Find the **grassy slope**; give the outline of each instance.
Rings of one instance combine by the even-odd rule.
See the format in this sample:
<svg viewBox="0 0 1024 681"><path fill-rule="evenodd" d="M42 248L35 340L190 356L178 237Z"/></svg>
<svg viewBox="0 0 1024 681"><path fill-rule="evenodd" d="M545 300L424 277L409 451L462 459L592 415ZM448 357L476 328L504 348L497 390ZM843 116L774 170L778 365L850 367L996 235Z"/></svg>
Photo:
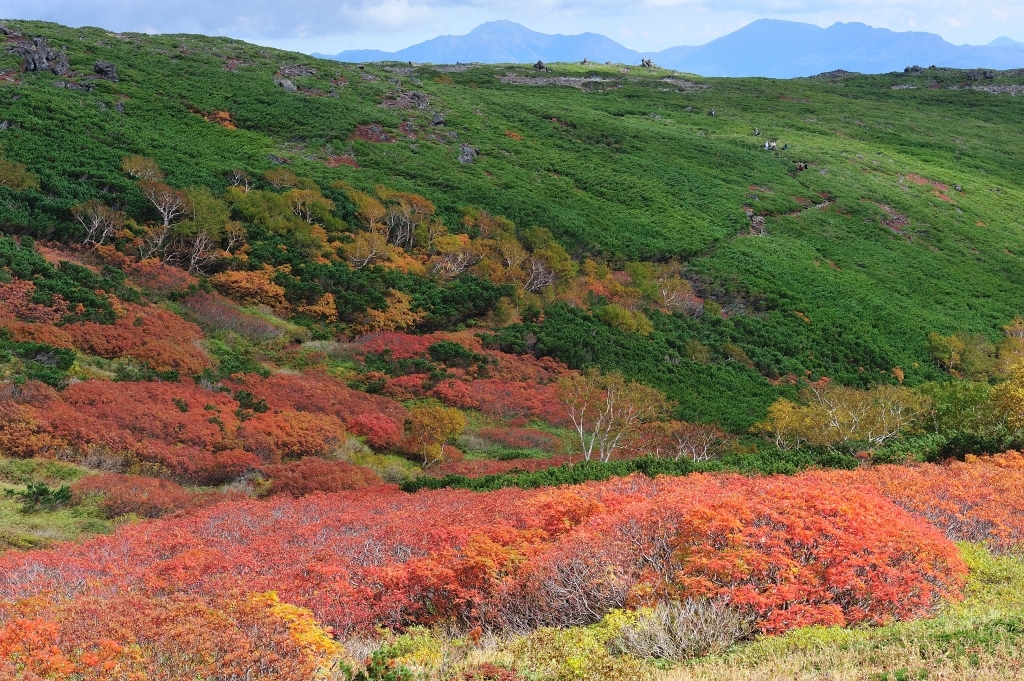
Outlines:
<svg viewBox="0 0 1024 681"><path fill-rule="evenodd" d="M713 346L730 339L744 348L762 374L827 374L849 383L869 382L900 365L911 384L935 376L923 347L927 332L979 331L993 336L1023 307L1024 279L1018 257L1024 250L1020 211L1024 170L1019 163L1024 101L1008 95L949 88L966 82L965 71L792 80L690 78L699 88L662 81L669 73L557 64L549 77L597 75L607 80L582 88L502 84L496 77L511 71L537 76L522 66L484 66L446 74L426 66L397 72L315 60L230 40L192 36L138 36L28 22L8 22L28 35L42 34L68 49L73 69L88 73L97 58L116 62L121 83L98 82L92 94L56 88L51 74L24 74L22 86L0 85L5 117L14 124L1 138L7 157L27 164L43 178L43 193L0 205L0 223L67 231L70 206L93 195L116 194L140 220L149 208L118 167L123 154L137 153L156 157L174 184L224 187L223 171L239 165L257 173L271 166L270 152L291 159L293 168L326 186L340 178L367 189L377 183L420 192L436 202L449 225L458 225L458 207L472 203L525 224L543 224L578 254L597 253L613 260L683 256L702 291L738 314L726 323L660 318L651 342L594 328L595 347L581 351L578 337L553 327L549 351L576 365L591 361L627 372L668 390L685 417L722 421L738 431L755 421L779 392L754 371L732 363L666 365L661 357L677 353L684 339L698 337ZM300 62L315 65L318 74L294 82L338 97L287 93L272 82L277 67ZM428 93L432 104L420 112L382 108L378 102L398 86ZM350 139L356 125L378 123L400 141L378 145ZM740 237L748 224L744 206L768 215L768 237ZM240 130L227 130L188 111L230 110ZM878 203L910 219L909 240L881 224L890 217ZM326 168L323 157L352 150L362 168ZM480 149L478 162L463 167L455 159L462 141ZM949 185L942 199L931 185L914 184L908 173ZM791 148L776 154L758 149L768 136ZM420 129L415 142L396 131L404 119ZM821 202L823 194L832 201L827 210L801 209L800 202ZM435 110L445 114L444 128L429 124ZM16 67L16 57L2 56L0 68ZM228 57L242 60L235 72L224 68ZM797 174L795 161L812 162L811 169ZM996 83L1021 81L1005 73ZM916 87L893 91L894 82Z"/></svg>

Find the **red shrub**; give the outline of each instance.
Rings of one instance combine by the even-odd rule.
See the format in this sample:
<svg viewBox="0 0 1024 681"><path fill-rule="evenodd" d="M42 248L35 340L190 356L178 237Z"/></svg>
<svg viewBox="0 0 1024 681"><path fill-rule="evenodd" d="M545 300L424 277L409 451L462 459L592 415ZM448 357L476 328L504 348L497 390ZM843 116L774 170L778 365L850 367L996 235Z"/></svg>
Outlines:
<svg viewBox="0 0 1024 681"><path fill-rule="evenodd" d="M360 392L349 388L343 383L321 372L309 372L304 374L276 374L266 379L252 379L248 387L258 398L263 398L272 409L298 411L329 414L337 417L347 424L354 417L364 414L384 414L398 423L404 423L409 413L401 404L385 397Z"/></svg>
<svg viewBox="0 0 1024 681"><path fill-rule="evenodd" d="M300 497L313 492L336 492L361 489L373 485L383 484L381 480L373 471L344 462L330 461L308 456L298 461L264 467L263 471L271 480L269 490L270 495L288 494L294 497Z"/></svg>
<svg viewBox="0 0 1024 681"><path fill-rule="evenodd" d="M74 342L75 346L88 353L107 358L133 357L141 361L154 361L165 370L177 368L184 372L196 372L208 365L208 360L195 343L204 337L199 327L186 321L182 317L156 306L127 305L127 314L111 325L91 322L79 322L62 327Z"/></svg>
<svg viewBox="0 0 1024 681"><path fill-rule="evenodd" d="M999 550L1007 550L1024 542L1024 517L1020 509L1024 508L1024 456L1014 450L991 457L967 456L965 462L952 461L945 465L889 466L875 466L850 472L824 471L815 474L819 477L834 483L868 485L897 504L941 529L954 541L986 541Z"/></svg>
<svg viewBox="0 0 1024 681"><path fill-rule="evenodd" d="M364 437L370 446L378 450L391 450L397 448L403 437L403 426L390 417L380 414L360 414L349 419L348 424L352 433Z"/></svg>
<svg viewBox="0 0 1024 681"><path fill-rule="evenodd" d="M16 342L28 342L45 343L57 347L70 349L74 347L72 337L60 328L50 324L4 320L0 319L0 327L10 332L11 339Z"/></svg>
<svg viewBox="0 0 1024 681"><path fill-rule="evenodd" d="M325 456L345 440L344 424L336 417L326 414L316 414L304 412L261 413L245 422L241 429L241 438L247 450L253 452L261 459L269 463L278 463L285 459L292 459L309 456Z"/></svg>
<svg viewBox="0 0 1024 681"><path fill-rule="evenodd" d="M107 473L84 477L72 485L72 490L76 503L91 495L101 495L100 506L108 519L131 513L144 517L153 518L197 505L198 496L171 481L135 475L124 475L113 473Z"/></svg>
<svg viewBox="0 0 1024 681"><path fill-rule="evenodd" d="M126 271L132 283L148 291L167 296L172 293L186 290L189 286L198 283L197 279L182 269L166 265L160 259L153 258L143 260L128 266Z"/></svg>
<svg viewBox="0 0 1024 681"><path fill-rule="evenodd" d="M361 492L221 504L186 516L119 528L117 534L47 551L0 554L0 622L10 615L10 602L65 585L78 585L77 599L135 591L218 597L242 588L251 592L275 590L287 601L310 607L320 620L344 630L455 619L514 629L591 622L609 608L689 595L726 599L756 615L762 631L775 632L808 624L839 624L906 619L928 613L940 597L957 597L966 569L953 545L933 528L874 493L853 485L831 484L813 475L771 478L697 475L651 480L639 476L573 487L528 491L509 489L488 493L446 490L408 495L383 485Z"/></svg>

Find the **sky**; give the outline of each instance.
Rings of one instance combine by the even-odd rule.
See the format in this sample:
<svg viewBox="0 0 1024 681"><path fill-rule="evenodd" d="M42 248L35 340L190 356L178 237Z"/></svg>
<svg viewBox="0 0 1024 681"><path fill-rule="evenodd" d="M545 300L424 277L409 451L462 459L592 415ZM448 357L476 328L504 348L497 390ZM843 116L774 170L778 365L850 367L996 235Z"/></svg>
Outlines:
<svg viewBox="0 0 1024 681"><path fill-rule="evenodd" d="M526 0L270 0L33 0L0 0L0 17L14 19L40 19L75 26L100 26L109 30L160 33L184 32L231 36L264 45L304 52L334 53L347 49L370 48L393 51L439 35L464 34L482 22L506 18L543 33L601 33L637 51L652 51L678 45L699 45L738 29L761 17L799 21L826 27L838 21L859 21L875 27L936 33L955 44L985 44L1002 35L1024 42L1024 0Z"/></svg>

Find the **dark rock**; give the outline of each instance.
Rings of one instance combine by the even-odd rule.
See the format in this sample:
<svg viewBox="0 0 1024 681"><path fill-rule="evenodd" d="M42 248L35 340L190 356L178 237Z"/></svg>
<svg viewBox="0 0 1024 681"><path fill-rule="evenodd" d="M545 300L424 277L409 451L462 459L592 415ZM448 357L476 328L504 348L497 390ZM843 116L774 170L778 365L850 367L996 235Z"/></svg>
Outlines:
<svg viewBox="0 0 1024 681"><path fill-rule="evenodd" d="M709 115L711 117L716 117L716 111L713 107L709 112L708 116Z"/></svg>
<svg viewBox="0 0 1024 681"><path fill-rule="evenodd" d="M307 65L299 64L287 65L281 67L278 72L278 75L282 77L297 77L295 76L306 77L316 75L316 69Z"/></svg>
<svg viewBox="0 0 1024 681"><path fill-rule="evenodd" d="M472 164L479 154L478 151L465 142L460 145L460 153L458 157L458 162L462 164Z"/></svg>
<svg viewBox="0 0 1024 681"><path fill-rule="evenodd" d="M65 76L71 72L66 53L56 51L51 48L45 38L38 37L33 39L31 44L27 43L21 43L9 48L11 52L23 58L23 71L50 71L56 75Z"/></svg>
<svg viewBox="0 0 1024 681"><path fill-rule="evenodd" d="M444 125L445 121L443 114L437 112L432 119L432 124L436 126L440 125Z"/></svg>
<svg viewBox="0 0 1024 681"><path fill-rule="evenodd" d="M283 158L274 154L268 154L267 158L273 163L280 165L289 163L288 159Z"/></svg>
<svg viewBox="0 0 1024 681"><path fill-rule="evenodd" d="M7 120L3 120L5 121L0 122L0 131L7 130L9 127L9 123Z"/></svg>
<svg viewBox="0 0 1024 681"><path fill-rule="evenodd" d="M0 35L11 37L16 37L21 35L12 29L2 25L0 25Z"/></svg>
<svg viewBox="0 0 1024 681"><path fill-rule="evenodd" d="M534 69L543 71L546 67L543 61L539 60L533 66Z"/></svg>
<svg viewBox="0 0 1024 681"><path fill-rule="evenodd" d="M658 69L659 67L653 63L652 59L643 58L641 61L641 67L646 68Z"/></svg>
<svg viewBox="0 0 1024 681"><path fill-rule="evenodd" d="M954 188L956 191L961 192L963 191L962 186L960 185L955 185Z"/></svg>
<svg viewBox="0 0 1024 681"><path fill-rule="evenodd" d="M104 61L97 61L94 65L94 72L103 78L112 82L119 82L119 77L117 73L115 63Z"/></svg>
<svg viewBox="0 0 1024 681"><path fill-rule="evenodd" d="M119 113L124 113L124 106L123 102L120 101L115 104L115 110Z"/></svg>

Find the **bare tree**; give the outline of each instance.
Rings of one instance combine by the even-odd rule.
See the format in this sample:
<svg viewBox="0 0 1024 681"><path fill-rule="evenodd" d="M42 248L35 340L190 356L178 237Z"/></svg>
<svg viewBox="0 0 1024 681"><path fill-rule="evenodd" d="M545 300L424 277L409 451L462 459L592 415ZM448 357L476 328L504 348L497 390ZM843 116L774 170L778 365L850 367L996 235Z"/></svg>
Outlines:
<svg viewBox="0 0 1024 681"><path fill-rule="evenodd" d="M627 383L619 372L603 375L594 368L584 373L562 379L558 385L559 398L566 409L579 439L584 460L589 461L595 457L601 461L607 461L643 423L656 419L667 407L667 402L661 391L633 382Z"/></svg>
<svg viewBox="0 0 1024 681"><path fill-rule="evenodd" d="M170 227L182 218L191 214L192 210L191 203L187 195L182 191L163 183L146 179L139 181L139 187L143 194L160 214L164 227Z"/></svg>
<svg viewBox="0 0 1024 681"><path fill-rule="evenodd" d="M227 173L227 179L232 185L242 187L247 194L250 189L251 183L251 178L245 170L241 169L233 169Z"/></svg>
<svg viewBox="0 0 1024 681"><path fill-rule="evenodd" d="M72 208L72 213L75 218L85 229L86 234L82 244L103 244L105 240L113 236L124 226L125 216L123 212L112 209L97 200L93 199Z"/></svg>
<svg viewBox="0 0 1024 681"><path fill-rule="evenodd" d="M374 262L383 254L387 246L386 238L379 231L357 233L347 249L348 260L355 268L361 268Z"/></svg>
<svg viewBox="0 0 1024 681"><path fill-rule="evenodd" d="M549 266L545 260L535 255L531 255L528 260L527 265L526 281L524 284L524 289L529 292L536 292L546 287L554 284L557 280L557 275L553 269Z"/></svg>
<svg viewBox="0 0 1024 681"><path fill-rule="evenodd" d="M479 260L479 256L474 250L468 248L462 248L435 256L434 261L434 272L445 278L453 278L464 272Z"/></svg>

